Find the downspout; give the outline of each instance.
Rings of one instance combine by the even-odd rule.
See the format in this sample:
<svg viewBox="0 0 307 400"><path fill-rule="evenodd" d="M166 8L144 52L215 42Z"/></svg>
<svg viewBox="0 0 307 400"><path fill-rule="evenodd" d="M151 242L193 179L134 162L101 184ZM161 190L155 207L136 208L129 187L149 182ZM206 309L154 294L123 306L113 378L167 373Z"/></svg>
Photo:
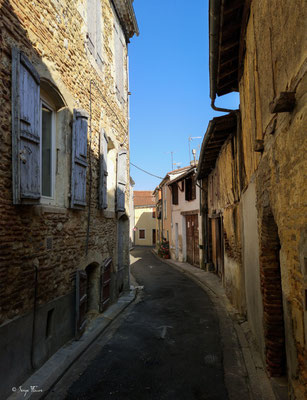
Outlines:
<svg viewBox="0 0 307 400"><path fill-rule="evenodd" d="M89 199L88 212L87 223L86 244L86 256L88 253L89 242L90 226L91 219L90 216L91 210L92 180L92 173L91 156L91 152L92 132L92 82L94 83L92 79L90 81L90 100L89 104L90 110L90 131L89 152Z"/></svg>
<svg viewBox="0 0 307 400"><path fill-rule="evenodd" d="M34 266L35 270L34 289L34 294L33 313L32 329L31 348L31 352L30 356L31 366L33 370L35 369L34 358L34 348L36 321L37 298L37 292L38 272L38 268L35 264Z"/></svg>

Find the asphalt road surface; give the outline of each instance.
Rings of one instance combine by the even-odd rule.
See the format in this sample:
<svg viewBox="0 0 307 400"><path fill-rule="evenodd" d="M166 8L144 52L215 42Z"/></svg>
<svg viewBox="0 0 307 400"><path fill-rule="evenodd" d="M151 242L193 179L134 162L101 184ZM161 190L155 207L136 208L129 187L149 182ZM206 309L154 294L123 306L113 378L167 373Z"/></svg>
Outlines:
<svg viewBox="0 0 307 400"><path fill-rule="evenodd" d="M184 275L156 258L148 248L137 248L132 251L134 262L131 267L131 271L139 285L145 285L140 298L134 305L129 307L109 331L104 333L76 363L58 383L46 399L88 400L92 399L109 400L228 400L223 377L222 353L217 316L208 295L195 283Z"/></svg>

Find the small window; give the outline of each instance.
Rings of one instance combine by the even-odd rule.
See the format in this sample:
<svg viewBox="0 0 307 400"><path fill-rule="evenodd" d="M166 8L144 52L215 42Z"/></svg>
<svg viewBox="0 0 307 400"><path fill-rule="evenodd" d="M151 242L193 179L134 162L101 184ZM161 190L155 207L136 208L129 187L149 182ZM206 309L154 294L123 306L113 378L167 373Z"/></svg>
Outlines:
<svg viewBox="0 0 307 400"><path fill-rule="evenodd" d="M176 183L171 186L172 192L172 204L174 205L178 205L178 187Z"/></svg>
<svg viewBox="0 0 307 400"><path fill-rule="evenodd" d="M196 198L196 187L195 180L191 177L186 179L185 180L185 200L190 201L195 200Z"/></svg>
<svg viewBox="0 0 307 400"><path fill-rule="evenodd" d="M156 218L156 211L157 210L153 209L152 214L152 218Z"/></svg>
<svg viewBox="0 0 307 400"><path fill-rule="evenodd" d="M139 239L145 239L145 230L143 229L139 229Z"/></svg>

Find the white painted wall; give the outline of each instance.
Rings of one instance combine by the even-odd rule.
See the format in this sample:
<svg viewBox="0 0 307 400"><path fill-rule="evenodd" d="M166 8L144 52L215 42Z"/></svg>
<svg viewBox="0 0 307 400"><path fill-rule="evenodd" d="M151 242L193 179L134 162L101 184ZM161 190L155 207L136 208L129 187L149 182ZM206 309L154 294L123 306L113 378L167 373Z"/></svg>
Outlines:
<svg viewBox="0 0 307 400"><path fill-rule="evenodd" d="M180 212L197 210L199 215L200 197L200 188L196 186L196 199L191 201L185 201L185 191L178 190L178 205L171 205L172 213L172 239L170 245L171 257L176 260L176 233L175 231L176 223L178 223L178 247L179 245L178 254L178 261L182 262L186 262L187 257L186 242L186 226L185 217ZM198 217L199 233L201 233L200 222L201 224L200 215ZM181 183L179 183L179 187L181 187ZM200 238L201 241L201 235Z"/></svg>

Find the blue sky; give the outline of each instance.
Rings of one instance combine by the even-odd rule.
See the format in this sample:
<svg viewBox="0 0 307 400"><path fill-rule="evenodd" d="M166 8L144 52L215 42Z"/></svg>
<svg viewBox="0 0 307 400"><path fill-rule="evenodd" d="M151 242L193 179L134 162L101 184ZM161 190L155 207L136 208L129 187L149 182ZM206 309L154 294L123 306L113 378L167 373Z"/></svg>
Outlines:
<svg viewBox="0 0 307 400"><path fill-rule="evenodd" d="M130 82L130 138L131 162L153 174L163 177L171 170L171 151L175 163L180 163L180 167L188 165L190 160L189 149L189 137L203 137L210 119L223 114L211 110L209 94L208 25L208 0L194 0L190 2L183 0L134 0L134 7L140 31L139 37L133 37L129 46ZM153 190L159 184L160 180L143 173L131 165L130 173L135 182L134 190ZM238 108L238 94L230 94L216 101L216 105L232 108ZM199 150L203 139L193 139L190 143L190 147Z"/></svg>

